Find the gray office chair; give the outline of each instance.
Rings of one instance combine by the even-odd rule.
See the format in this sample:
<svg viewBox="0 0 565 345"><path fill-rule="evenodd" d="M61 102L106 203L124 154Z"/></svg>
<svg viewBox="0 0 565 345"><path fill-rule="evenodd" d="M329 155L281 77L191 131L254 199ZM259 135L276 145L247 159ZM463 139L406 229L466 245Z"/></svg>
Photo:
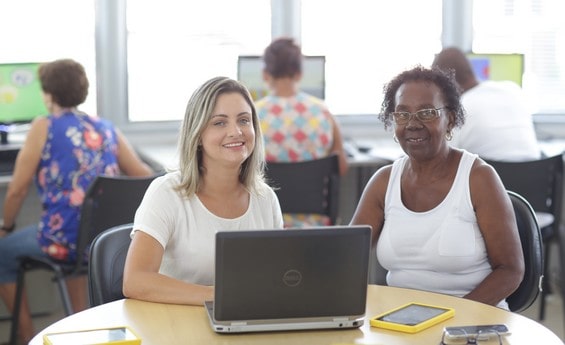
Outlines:
<svg viewBox="0 0 565 345"><path fill-rule="evenodd" d="M318 214L328 216L332 225L337 224L338 213L340 177L339 172L337 155L331 155L326 157L313 160L297 162L268 162L266 170L267 182L274 188L280 203L283 213L299 214L297 213L310 214Z"/></svg>
<svg viewBox="0 0 565 345"><path fill-rule="evenodd" d="M535 213L533 209L525 198L518 194L512 191L507 191L509 196L515 213L517 225L521 242L525 265L525 271L523 280L517 289L507 299L510 310L514 312L520 312L531 306L539 295L541 291L544 274L544 264L543 245L541 233L537 221Z"/></svg>
<svg viewBox="0 0 565 345"><path fill-rule="evenodd" d="M113 227L99 234L93 241L90 250L90 262L88 274L90 306L95 306L124 298L122 291L123 273L127 252L131 241L130 236L133 223Z"/></svg>
<svg viewBox="0 0 565 345"><path fill-rule="evenodd" d="M77 253L87 253L91 242L101 232L113 226L132 222L136 211L148 186L158 174L153 176L140 178L120 176L111 177L107 176L98 176L89 187L86 193L81 210L81 216L77 240ZM43 257L27 256L20 258L12 320L10 344L16 344L17 339L19 315L25 280L25 272L41 269L51 271L53 275L53 280L57 283L66 316L72 314L73 310L65 281L69 277L88 274L88 262L84 255L77 255L77 262L62 262Z"/></svg>

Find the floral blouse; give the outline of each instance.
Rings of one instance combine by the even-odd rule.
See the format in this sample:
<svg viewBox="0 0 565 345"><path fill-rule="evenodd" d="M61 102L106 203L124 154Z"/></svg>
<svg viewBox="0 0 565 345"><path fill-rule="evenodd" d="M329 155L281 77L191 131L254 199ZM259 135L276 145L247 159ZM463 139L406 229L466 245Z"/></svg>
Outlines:
<svg viewBox="0 0 565 345"><path fill-rule="evenodd" d="M63 261L75 261L77 256L76 246L80 215L80 210L86 190L97 175L117 175L119 171L117 160L118 147L116 134L113 126L109 121L79 113L68 112L59 116L48 115L49 123L47 139L41 157L35 180L42 205L42 212L39 225L38 240L42 250L55 259Z"/></svg>

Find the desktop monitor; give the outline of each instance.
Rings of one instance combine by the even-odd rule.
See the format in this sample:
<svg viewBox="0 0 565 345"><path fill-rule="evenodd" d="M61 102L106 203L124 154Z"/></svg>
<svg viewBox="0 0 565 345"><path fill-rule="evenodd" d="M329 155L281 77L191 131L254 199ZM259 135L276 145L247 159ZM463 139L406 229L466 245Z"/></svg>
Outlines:
<svg viewBox="0 0 565 345"><path fill-rule="evenodd" d="M238 56L238 63L237 77L249 90L253 99L257 100L267 95L268 89L264 81L262 76L264 64L261 56ZM300 89L305 92L321 99L325 98L325 56L304 56L302 71L302 77L300 85Z"/></svg>
<svg viewBox="0 0 565 345"><path fill-rule="evenodd" d="M507 80L512 81L521 86L524 69L524 54L480 54L470 53L466 55L470 61L476 76L479 81L490 80Z"/></svg>
<svg viewBox="0 0 565 345"><path fill-rule="evenodd" d="M35 117L47 114L47 110L44 104L41 86L38 76L38 70L40 63L0 63L0 133L2 136L2 143L7 143L7 133L13 128L15 124L31 122Z"/></svg>

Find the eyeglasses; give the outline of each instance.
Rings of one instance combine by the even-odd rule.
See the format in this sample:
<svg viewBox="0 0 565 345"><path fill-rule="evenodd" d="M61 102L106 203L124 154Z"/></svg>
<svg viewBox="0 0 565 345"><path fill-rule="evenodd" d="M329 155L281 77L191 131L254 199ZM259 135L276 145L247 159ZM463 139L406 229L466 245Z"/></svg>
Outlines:
<svg viewBox="0 0 565 345"><path fill-rule="evenodd" d="M403 111L397 112L392 112L391 114L394 120L397 125L403 125L409 122L414 115L419 121L424 122L428 122L432 121L437 118L440 114L440 110L444 109L443 107L441 108L437 108L423 109L413 113Z"/></svg>
<svg viewBox="0 0 565 345"><path fill-rule="evenodd" d="M482 344L487 345L494 344L503 345L501 334L497 330L493 329L485 330L481 330L476 334L467 334L463 328L455 331L451 330L449 334L444 330L441 341L439 345L469 345Z"/></svg>

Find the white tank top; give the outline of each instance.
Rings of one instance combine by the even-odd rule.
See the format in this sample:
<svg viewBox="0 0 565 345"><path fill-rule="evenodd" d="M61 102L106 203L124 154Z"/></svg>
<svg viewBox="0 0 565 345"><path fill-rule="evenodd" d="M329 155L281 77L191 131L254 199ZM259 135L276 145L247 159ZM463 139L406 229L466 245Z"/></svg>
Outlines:
<svg viewBox="0 0 565 345"><path fill-rule="evenodd" d="M492 270L488 260L485 244L477 223L470 196L469 181L471 168L477 156L464 150L456 176L452 186L444 200L437 207L425 212L415 212L406 208L401 199L401 174L409 157L403 157L394 161L385 197L385 218L384 225L377 244L377 257L381 265L388 270L387 285L437 292L462 297L475 288ZM507 308L506 302L502 301L499 306Z"/></svg>

